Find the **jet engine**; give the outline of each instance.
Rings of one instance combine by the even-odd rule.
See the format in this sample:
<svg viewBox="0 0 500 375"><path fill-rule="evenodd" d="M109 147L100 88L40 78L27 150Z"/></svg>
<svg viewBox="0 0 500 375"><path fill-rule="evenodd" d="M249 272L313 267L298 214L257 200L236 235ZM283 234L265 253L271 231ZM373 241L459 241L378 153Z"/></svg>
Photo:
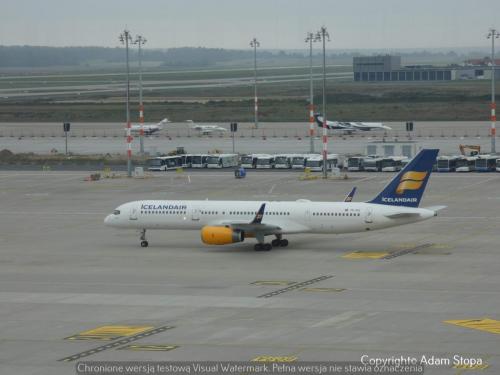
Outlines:
<svg viewBox="0 0 500 375"><path fill-rule="evenodd" d="M203 243L211 245L222 245L240 242L244 241L244 233L240 231L235 231L231 228L220 226L206 226L201 229L201 239Z"/></svg>

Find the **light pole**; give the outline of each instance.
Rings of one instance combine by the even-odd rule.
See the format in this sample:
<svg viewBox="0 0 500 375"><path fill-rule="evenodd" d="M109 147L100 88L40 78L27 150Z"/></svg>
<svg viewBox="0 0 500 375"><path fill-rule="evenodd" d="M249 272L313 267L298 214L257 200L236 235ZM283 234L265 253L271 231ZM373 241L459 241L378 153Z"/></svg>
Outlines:
<svg viewBox="0 0 500 375"><path fill-rule="evenodd" d="M255 113L254 122L254 127L258 129L258 107L257 86L257 48L261 45L255 37L250 41L250 46L254 48L254 109Z"/></svg>
<svg viewBox="0 0 500 375"><path fill-rule="evenodd" d="M331 41L327 30L325 26L324 26L317 32L316 37L323 42L323 103L322 107L323 127L323 151L322 149L323 157L323 178L327 178L327 137L328 139L327 130L327 125L326 102L326 40Z"/></svg>
<svg viewBox="0 0 500 375"><path fill-rule="evenodd" d="M143 96L142 73L142 51L141 47L145 44L147 40L143 37L141 35L137 35L133 43L138 45L139 72L139 119L141 128L140 129L140 154L144 156L144 115Z"/></svg>
<svg viewBox="0 0 500 375"><path fill-rule="evenodd" d="M310 153L314 153L314 105L313 82L313 59L312 48L313 42L319 41L318 37L312 33L308 31L305 41L309 43L310 51L310 88L309 111L309 126L310 148Z"/></svg>
<svg viewBox="0 0 500 375"><path fill-rule="evenodd" d="M487 38L491 38L492 43L491 48L491 134L491 153L494 154L496 153L496 113L495 90L495 39L498 39L500 35L496 29L492 28L488 32Z"/></svg>
<svg viewBox="0 0 500 375"><path fill-rule="evenodd" d="M123 33L119 37L120 41L125 44L126 52L126 110L127 132L126 134L127 138L127 173L128 177L132 177L132 159L131 161L132 153L131 146L132 138L131 133L130 110L130 82L129 59L129 43L132 42L132 39L129 31L125 29Z"/></svg>

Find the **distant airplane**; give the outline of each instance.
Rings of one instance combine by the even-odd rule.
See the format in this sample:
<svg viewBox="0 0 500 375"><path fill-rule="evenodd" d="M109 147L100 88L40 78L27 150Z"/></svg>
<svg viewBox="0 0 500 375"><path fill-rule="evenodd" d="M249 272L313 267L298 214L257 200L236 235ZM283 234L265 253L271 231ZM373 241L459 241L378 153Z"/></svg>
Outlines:
<svg viewBox="0 0 500 375"><path fill-rule="evenodd" d="M195 124L192 120L187 120L185 121L191 124L190 128L199 132L203 135L209 135L214 133L223 133L227 132L227 129L223 127L216 125Z"/></svg>
<svg viewBox="0 0 500 375"><path fill-rule="evenodd" d="M344 202L352 202L354 196L357 188L356 187L352 187L354 188L348 193L344 199Z"/></svg>
<svg viewBox="0 0 500 375"><path fill-rule="evenodd" d="M316 233L332 234L357 233L389 228L407 224L413 224L434 217L443 206L434 206L423 208L419 206L439 150L435 149L423 149L390 182L375 198L367 202L315 202L305 199L294 201L272 201L176 200L142 200L125 203L119 206L105 218L104 224L109 227L140 230L141 247L147 247L146 229L186 230L199 230L202 243L213 245L223 245L241 242L247 239L257 239L255 250L270 250L274 247L284 247L288 245L288 240L282 237L289 234ZM275 236L271 242L265 242L265 236Z"/></svg>
<svg viewBox="0 0 500 375"><path fill-rule="evenodd" d="M167 118L165 118L159 122L155 124L143 125L142 126L145 135L151 135L162 130L164 125L170 122ZM140 124L135 124L131 126L131 132L134 134L140 134L141 126Z"/></svg>
<svg viewBox="0 0 500 375"><path fill-rule="evenodd" d="M363 131L378 130L392 130L392 128L381 123L369 122L348 122L328 121L327 119L327 128L331 130L340 130L348 132L358 131L359 130ZM317 113L314 116L314 117L318 126L322 128L323 126L323 118L321 114Z"/></svg>

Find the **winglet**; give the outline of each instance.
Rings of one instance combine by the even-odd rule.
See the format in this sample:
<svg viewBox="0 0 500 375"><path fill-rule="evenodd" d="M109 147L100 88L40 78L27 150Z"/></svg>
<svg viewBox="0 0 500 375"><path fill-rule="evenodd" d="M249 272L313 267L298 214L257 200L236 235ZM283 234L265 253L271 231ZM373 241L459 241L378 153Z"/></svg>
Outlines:
<svg viewBox="0 0 500 375"><path fill-rule="evenodd" d="M353 187L353 189L349 192L351 193L347 194L345 198L344 197L344 202L352 202L354 196L356 191L357 187Z"/></svg>
<svg viewBox="0 0 500 375"><path fill-rule="evenodd" d="M266 204L264 202L259 209L255 217L251 223L252 224L260 224L262 221L264 213L265 207Z"/></svg>

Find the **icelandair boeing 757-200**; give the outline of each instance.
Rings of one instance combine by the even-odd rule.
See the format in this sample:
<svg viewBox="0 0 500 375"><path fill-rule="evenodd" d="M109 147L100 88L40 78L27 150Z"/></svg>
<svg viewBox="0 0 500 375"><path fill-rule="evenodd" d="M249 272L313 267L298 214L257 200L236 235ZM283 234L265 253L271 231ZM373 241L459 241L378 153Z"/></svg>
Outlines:
<svg viewBox="0 0 500 375"><path fill-rule="evenodd" d="M283 237L290 234L309 233L337 234L361 232L388 228L422 221L437 215L442 206L418 208L439 150L433 149L422 150L372 201L361 203L348 201L344 202L315 202L304 199L293 201L228 201L184 200L174 201L150 200L129 202L118 207L103 220L106 225L117 228L141 230L141 246L147 248L146 229L201 230L201 239L203 243L211 245L223 245L241 242L249 238L256 238L255 250L271 250L273 246L287 246L289 241ZM276 237L269 243L264 240L268 236Z"/></svg>

